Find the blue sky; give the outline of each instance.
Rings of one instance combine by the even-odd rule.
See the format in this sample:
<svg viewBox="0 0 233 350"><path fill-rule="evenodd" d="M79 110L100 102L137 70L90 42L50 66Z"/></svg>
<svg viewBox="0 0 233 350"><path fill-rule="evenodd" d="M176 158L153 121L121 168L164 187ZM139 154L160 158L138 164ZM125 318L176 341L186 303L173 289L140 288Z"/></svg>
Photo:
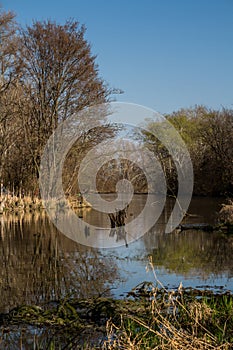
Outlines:
<svg viewBox="0 0 233 350"><path fill-rule="evenodd" d="M117 0L68 0L64 1L42 0L33 2L28 0L0 0L4 9L13 10L17 15L18 22L22 24L31 24L32 20L53 19L60 23L71 17L76 19L87 27L86 38L92 45L92 53L97 55L97 62L99 66L100 75L108 82L110 86L124 90L124 94L118 96L116 100L141 104L162 113L168 113L183 107L190 107L196 104L203 104L209 107L217 109L223 107L233 108L233 0Z"/></svg>

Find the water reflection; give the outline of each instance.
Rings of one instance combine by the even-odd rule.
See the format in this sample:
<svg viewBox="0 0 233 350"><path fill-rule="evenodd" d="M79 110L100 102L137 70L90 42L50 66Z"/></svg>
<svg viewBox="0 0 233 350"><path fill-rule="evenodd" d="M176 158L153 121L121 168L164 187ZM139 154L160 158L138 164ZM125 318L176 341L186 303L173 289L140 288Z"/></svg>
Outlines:
<svg viewBox="0 0 233 350"><path fill-rule="evenodd" d="M87 297L95 295L110 295L109 289L111 284L117 276L117 271L113 261L107 259L103 260L97 250L81 246L77 244L60 234L56 229L49 221L45 213L39 214L6 215L1 216L0 227L0 262L2 267L0 271L0 291L1 295L0 308L0 312L6 312L17 305L28 303L38 303L45 301L57 299L68 293L76 297Z"/></svg>
<svg viewBox="0 0 233 350"><path fill-rule="evenodd" d="M199 231L175 232L168 234L164 233L165 226L173 206L173 202L169 200L158 222L148 233L138 240L127 246L105 250L90 248L78 244L61 234L48 219L45 212L31 214L27 213L20 215L1 215L0 220L0 291L1 295L0 312L6 312L16 306L27 303L29 304L58 299L62 296L69 294L77 297L87 297L95 295L109 295L113 293L118 297L143 281L148 280L155 281L152 273L146 274L145 268L148 261L148 254L152 254L154 265L158 276L164 284L179 285L180 280L186 280L186 285L195 287L203 283L221 284L233 291L233 262L232 258L233 248L233 237L219 234ZM195 199L191 204L190 211L192 215L185 218L185 222L213 222L213 213L219 209L219 202L207 199ZM111 228L108 217L99 212L91 210L85 210L78 213L86 222L97 224ZM141 211L145 202L144 196L136 196L133 204L129 209L129 216L133 218L134 214ZM87 238L91 235L87 224L82 235Z"/></svg>
<svg viewBox="0 0 233 350"><path fill-rule="evenodd" d="M46 208L48 215L60 232L64 233L67 237L80 244L96 248L117 248L123 245L127 245L141 237L151 228L161 215L165 202L164 197L158 194L140 195L134 195L129 205L127 205L127 194L123 193L116 202L117 206L115 210L117 214L111 213L112 217L116 216L118 223L117 227L122 227L118 230L112 230L112 222L108 212L102 206L102 202L98 204L100 196L96 194L92 194L92 199L93 209L88 211L84 210L78 214L71 208L67 205L62 206L60 202L50 207L51 202L48 201ZM104 203L110 205L113 195L105 195ZM119 213L125 211L118 208L128 208L125 212L124 217L119 220ZM173 221L177 222L180 212L173 216ZM87 199L89 203L89 197Z"/></svg>
<svg viewBox="0 0 233 350"><path fill-rule="evenodd" d="M165 239L164 235L158 235L156 247L152 251L153 262L156 268L162 267L166 269L168 273L174 273L181 274L187 277L197 276L205 280L211 275L220 276L223 274L227 274L228 278L233 278L233 262L232 258L233 248L233 237L228 237L219 233L206 232L193 230L188 230L190 231L168 234Z"/></svg>
<svg viewBox="0 0 233 350"><path fill-rule="evenodd" d="M142 281L149 281L156 282L152 272L146 269L148 262L148 254L152 255L154 265L156 274L161 283L172 288L178 287L181 280L186 287L211 286L216 290L220 286L233 291L233 262L232 258L233 250L233 237L222 234L218 232L207 232L194 230L184 231L180 233L174 232L165 235L165 226L172 210L173 206L173 201L168 199L165 209L157 223L143 238L130 245L128 251L123 248L117 250L112 250L109 254L118 258L121 274L125 280L115 292L118 297L123 292L128 291ZM189 215L184 218L183 223L214 223L216 220L216 215L222 203L222 199L206 198L194 198L189 209Z"/></svg>
<svg viewBox="0 0 233 350"><path fill-rule="evenodd" d="M218 277L224 275L228 278L233 278L233 262L232 258L233 250L233 237L217 232L206 232L199 230L191 230L179 232L175 231L166 235L163 234L163 220L161 216L161 221L144 238L145 249L152 254L154 264L157 269L162 268L166 269L167 273L175 273L189 278L196 277L206 280L211 276ZM184 223L214 223L216 220L216 214L219 210L222 200L210 198L194 198L191 203L189 210L190 215L183 220ZM166 221L165 213L162 214L165 221Z"/></svg>

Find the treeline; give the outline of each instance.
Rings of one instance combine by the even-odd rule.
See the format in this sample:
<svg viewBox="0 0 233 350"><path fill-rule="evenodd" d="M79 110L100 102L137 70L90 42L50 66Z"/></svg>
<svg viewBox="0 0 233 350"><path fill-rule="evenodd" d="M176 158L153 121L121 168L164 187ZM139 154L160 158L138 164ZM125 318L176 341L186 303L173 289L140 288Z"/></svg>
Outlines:
<svg viewBox="0 0 233 350"><path fill-rule="evenodd" d="M195 106L194 108L186 109L182 109L166 116L167 120L173 124L185 142L189 152L192 161L194 174L194 195L229 196L233 196L233 110L226 109L216 110L210 109L204 106ZM143 134L144 141L150 149L156 153L162 165L166 176L169 194L176 194L178 185L177 180L177 172L172 157L159 141L154 138L153 133L145 132ZM147 125L147 129L153 131L156 127L156 123L150 121Z"/></svg>
<svg viewBox="0 0 233 350"><path fill-rule="evenodd" d="M193 194L204 196L233 196L233 110L225 109L217 110L213 110L203 106L195 106L194 108L182 109L164 116L175 128L183 139L189 152L193 168L194 182ZM157 120L146 120L144 126L136 131L132 136L134 140L139 142L146 146L149 150L155 154L162 167L166 180L167 193L175 197L179 186L175 161L180 165L181 169L184 164L183 154L175 151L174 135L168 133L166 124ZM147 179L140 164L144 167L143 158L138 157L138 165L131 162L127 157L126 151L124 159L114 159L103 167L98 175L97 183L99 191L105 191L114 192L116 188L116 184L119 180L126 179L132 183L135 192L144 193L148 191ZM169 138L168 143L175 152L176 158L175 160L166 147L157 137L161 132L165 138ZM131 152L136 154L138 150L131 147ZM160 188L153 189L159 192Z"/></svg>
<svg viewBox="0 0 233 350"><path fill-rule="evenodd" d="M63 25L50 21L41 22L37 21L30 26L22 28L16 23L14 14L0 9L0 179L5 187L17 194L17 191L38 193L38 179L41 154L48 139L59 124L85 107L106 101L110 92L103 80L99 77L98 68L95 62L95 56L92 55L90 46L85 39L85 28L75 21L68 21ZM96 133L92 139L96 142L103 136ZM86 143L88 148L90 144L90 139Z"/></svg>

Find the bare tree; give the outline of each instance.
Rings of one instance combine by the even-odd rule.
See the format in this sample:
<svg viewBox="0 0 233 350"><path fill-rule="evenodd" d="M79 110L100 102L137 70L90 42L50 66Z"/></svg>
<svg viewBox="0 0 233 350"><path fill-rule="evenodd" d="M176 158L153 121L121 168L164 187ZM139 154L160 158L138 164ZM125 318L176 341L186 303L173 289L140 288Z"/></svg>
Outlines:
<svg viewBox="0 0 233 350"><path fill-rule="evenodd" d="M0 10L0 179L3 180L5 166L9 159L10 154L15 142L19 130L19 126L16 113L17 108L16 105L16 101L18 97L17 86L17 81L19 77L20 65L17 56L17 39L16 32L17 28L14 20L15 16L12 12L4 12Z"/></svg>
<svg viewBox="0 0 233 350"><path fill-rule="evenodd" d="M0 94L2 94L9 86L13 82L16 77L17 69L18 65L16 64L17 60L16 54L17 42L16 31L17 27L14 19L15 17L14 13L10 12L4 12L0 7Z"/></svg>
<svg viewBox="0 0 233 350"><path fill-rule="evenodd" d="M20 56L23 66L23 77L22 82L25 93L25 101L26 109L23 114L24 128L27 142L32 155L35 167L34 172L38 173L41 152L46 142L59 123L65 120L85 107L100 103L105 102L107 97L108 93L103 81L99 78L95 58L91 53L90 46L84 38L85 28L74 21L68 21L63 25L59 25L54 22L49 21L45 22L36 22L31 26L21 31L20 39Z"/></svg>

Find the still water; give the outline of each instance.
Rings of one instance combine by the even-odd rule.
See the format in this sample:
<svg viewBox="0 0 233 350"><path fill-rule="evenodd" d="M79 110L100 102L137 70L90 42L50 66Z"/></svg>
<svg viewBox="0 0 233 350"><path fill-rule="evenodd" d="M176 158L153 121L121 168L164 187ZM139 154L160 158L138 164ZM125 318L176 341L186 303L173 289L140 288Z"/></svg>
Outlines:
<svg viewBox="0 0 233 350"><path fill-rule="evenodd" d="M0 312L7 312L17 305L37 303L53 300L68 294L77 297L86 297L97 295L123 297L138 284L144 281L151 281L156 283L156 277L166 288L177 288L181 281L184 287L205 288L210 287L216 290L233 290L233 237L219 233L190 230L181 232L164 233L166 223L174 203L169 199L159 219L152 229L140 238L126 246L123 241L121 247L105 249L97 249L79 244L60 233L48 218L45 211L32 213L10 214L0 215L0 258L1 262L0 277ZM193 198L189 210L190 215L185 218L184 223L213 223L223 200L204 198ZM77 213L85 221L106 228L106 239L108 239L107 229L110 225L107 215L92 209L86 209ZM142 210L145 203L145 195L135 195L133 203L129 208L129 218L135 216ZM153 257L154 272L147 268L149 254Z"/></svg>

